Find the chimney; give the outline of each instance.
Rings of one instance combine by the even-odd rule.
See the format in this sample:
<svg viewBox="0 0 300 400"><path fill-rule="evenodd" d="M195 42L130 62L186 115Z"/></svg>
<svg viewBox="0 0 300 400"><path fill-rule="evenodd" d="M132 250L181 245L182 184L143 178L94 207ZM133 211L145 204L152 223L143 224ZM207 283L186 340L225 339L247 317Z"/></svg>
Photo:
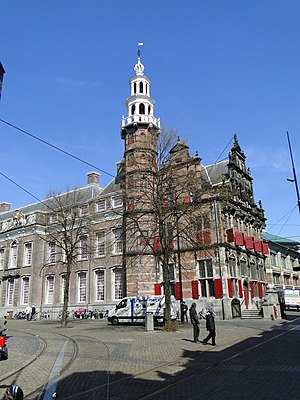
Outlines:
<svg viewBox="0 0 300 400"><path fill-rule="evenodd" d="M100 173L94 172L89 172L88 174L87 172L88 181L87 179L87 184L90 185L99 185L99 181Z"/></svg>
<svg viewBox="0 0 300 400"><path fill-rule="evenodd" d="M0 210L1 214L2 212L6 212L10 211L10 208L11 204L9 203L4 202L0 203Z"/></svg>

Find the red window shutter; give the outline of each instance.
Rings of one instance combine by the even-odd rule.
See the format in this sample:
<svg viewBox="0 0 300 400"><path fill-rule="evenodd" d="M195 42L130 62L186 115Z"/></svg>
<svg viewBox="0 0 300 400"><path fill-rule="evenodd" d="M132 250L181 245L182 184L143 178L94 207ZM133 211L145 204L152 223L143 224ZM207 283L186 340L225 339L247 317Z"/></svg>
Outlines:
<svg viewBox="0 0 300 400"><path fill-rule="evenodd" d="M129 204L128 208L129 210L133 210L135 207L136 206L132 203L130 204Z"/></svg>
<svg viewBox="0 0 300 400"><path fill-rule="evenodd" d="M253 249L254 246L253 241L253 237L249 236L248 235L245 239L245 247L248 249Z"/></svg>
<svg viewBox="0 0 300 400"><path fill-rule="evenodd" d="M190 203L190 197L191 196L188 195L184 196L184 203Z"/></svg>
<svg viewBox="0 0 300 400"><path fill-rule="evenodd" d="M233 228L228 229L226 231L227 237L227 241L230 242L234 242L234 237Z"/></svg>
<svg viewBox="0 0 300 400"><path fill-rule="evenodd" d="M176 287L175 296L176 300L180 300L180 283L178 282L176 282Z"/></svg>
<svg viewBox="0 0 300 400"><path fill-rule="evenodd" d="M202 233L204 233L204 244L210 244L211 242L211 235L210 230L206 230Z"/></svg>
<svg viewBox="0 0 300 400"><path fill-rule="evenodd" d="M264 243L262 244L263 250L263 254L268 255L269 255L269 248L268 243Z"/></svg>
<svg viewBox="0 0 300 400"><path fill-rule="evenodd" d="M244 244L244 234L241 232L236 232L235 235L235 245L239 246L243 246Z"/></svg>
<svg viewBox="0 0 300 400"><path fill-rule="evenodd" d="M257 252L261 252L262 254L262 241L254 241L254 250Z"/></svg>
<svg viewBox="0 0 300 400"><path fill-rule="evenodd" d="M259 298L262 298L263 296L263 287L262 282L258 282L258 292Z"/></svg>
<svg viewBox="0 0 300 400"><path fill-rule="evenodd" d="M254 284L251 280L249 283L250 284L251 294L252 299L253 298L255 293L254 292Z"/></svg>
<svg viewBox="0 0 300 400"><path fill-rule="evenodd" d="M161 238L158 237L154 238L154 240L153 247L154 251L159 251L160 249L160 239Z"/></svg>
<svg viewBox="0 0 300 400"><path fill-rule="evenodd" d="M203 232L200 232L196 233L196 243L199 244L203 244L204 240L203 239Z"/></svg>
<svg viewBox="0 0 300 400"><path fill-rule="evenodd" d="M164 207L162 208L167 208L168 206L168 201L163 201L162 206Z"/></svg>
<svg viewBox="0 0 300 400"><path fill-rule="evenodd" d="M157 283L155 283L154 286L154 294L157 295L161 295L161 284Z"/></svg>
<svg viewBox="0 0 300 400"><path fill-rule="evenodd" d="M243 297L243 293L242 282L239 278L238 282L239 292L239 297L242 298Z"/></svg>
<svg viewBox="0 0 300 400"><path fill-rule="evenodd" d="M199 285L198 280L194 280L191 282L192 286L192 298L194 299L198 299L199 297Z"/></svg>
<svg viewBox="0 0 300 400"><path fill-rule="evenodd" d="M170 241L169 246L170 249L174 249L174 242L172 241Z"/></svg>
<svg viewBox="0 0 300 400"><path fill-rule="evenodd" d="M233 293L232 280L233 279L229 278L227 279L228 285L228 293L229 297L233 298L231 297L233 297Z"/></svg>
<svg viewBox="0 0 300 400"><path fill-rule="evenodd" d="M214 280L215 293L215 297L217 298L221 298L223 297L222 282L220 278Z"/></svg>

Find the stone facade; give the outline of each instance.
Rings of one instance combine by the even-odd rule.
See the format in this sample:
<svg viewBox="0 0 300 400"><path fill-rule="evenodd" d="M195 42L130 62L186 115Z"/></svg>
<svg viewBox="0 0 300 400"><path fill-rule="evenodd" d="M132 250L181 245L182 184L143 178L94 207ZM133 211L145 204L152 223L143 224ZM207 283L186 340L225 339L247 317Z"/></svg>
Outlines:
<svg viewBox="0 0 300 400"><path fill-rule="evenodd" d="M57 316L61 310L63 301L63 291L65 267L61 250L51 242L50 230L54 223L54 216L51 206L54 200L50 198L42 202L26 206L18 210L8 210L0 212L0 250L1 306L3 311L19 311L25 308L27 304L35 305L38 310L49 311L50 315ZM76 262L71 272L69 308L75 310L79 308L105 310L109 305L123 297L122 245L120 232L122 228L122 199L120 189L113 181L105 188L101 188L98 181L99 174L93 172L88 175L88 182L86 187L74 190L74 208L79 210L78 214L80 218L88 218L87 232L86 239L89 251L84 254L79 252ZM67 192L61 196L68 196Z"/></svg>

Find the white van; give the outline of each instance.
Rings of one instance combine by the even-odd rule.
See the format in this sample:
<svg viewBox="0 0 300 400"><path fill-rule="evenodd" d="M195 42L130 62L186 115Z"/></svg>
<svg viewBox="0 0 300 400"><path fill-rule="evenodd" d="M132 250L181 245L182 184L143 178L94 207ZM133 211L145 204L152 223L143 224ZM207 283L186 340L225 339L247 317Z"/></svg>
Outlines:
<svg viewBox="0 0 300 400"><path fill-rule="evenodd" d="M142 296L138 297L134 296L132 297L126 297L121 300L116 306L116 307L108 312L108 321L115 325L119 323L136 323L144 321L147 313L152 313L154 318L154 322L159 323L163 323L164 319L165 307L165 300L164 296ZM176 301L174 296L171 296L171 319L176 320L179 313Z"/></svg>

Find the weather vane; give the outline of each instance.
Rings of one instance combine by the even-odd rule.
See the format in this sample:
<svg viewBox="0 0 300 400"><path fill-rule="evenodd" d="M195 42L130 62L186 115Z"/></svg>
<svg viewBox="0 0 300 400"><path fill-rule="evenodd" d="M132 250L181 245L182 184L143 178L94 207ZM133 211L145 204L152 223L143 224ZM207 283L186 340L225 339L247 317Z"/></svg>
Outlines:
<svg viewBox="0 0 300 400"><path fill-rule="evenodd" d="M140 53L141 55L140 48L140 47L144 45L144 43L143 42L139 42L137 43L138 49L138 58L140 58Z"/></svg>

